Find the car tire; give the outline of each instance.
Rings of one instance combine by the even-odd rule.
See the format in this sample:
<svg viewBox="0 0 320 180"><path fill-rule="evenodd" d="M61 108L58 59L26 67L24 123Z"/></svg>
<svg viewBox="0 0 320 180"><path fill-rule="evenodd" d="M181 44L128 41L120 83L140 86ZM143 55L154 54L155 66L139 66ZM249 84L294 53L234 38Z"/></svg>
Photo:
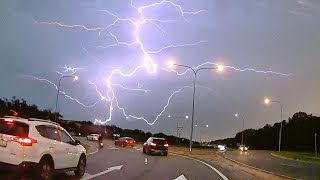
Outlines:
<svg viewBox="0 0 320 180"><path fill-rule="evenodd" d="M150 155L151 153L149 149L147 147L146 154Z"/></svg>
<svg viewBox="0 0 320 180"><path fill-rule="evenodd" d="M37 171L37 176L38 178L36 179L45 180L51 180L52 178L53 172L54 170L52 161L47 158L43 158L45 159L41 159L41 161L39 163Z"/></svg>
<svg viewBox="0 0 320 180"><path fill-rule="evenodd" d="M86 168L86 158L83 156L81 156L78 163L76 170L74 172L77 177L80 178L85 174Z"/></svg>
<svg viewBox="0 0 320 180"><path fill-rule="evenodd" d="M167 151L165 154L164 152L164 156L168 156L168 155Z"/></svg>
<svg viewBox="0 0 320 180"><path fill-rule="evenodd" d="M146 152L144 146L142 151L144 155Z"/></svg>

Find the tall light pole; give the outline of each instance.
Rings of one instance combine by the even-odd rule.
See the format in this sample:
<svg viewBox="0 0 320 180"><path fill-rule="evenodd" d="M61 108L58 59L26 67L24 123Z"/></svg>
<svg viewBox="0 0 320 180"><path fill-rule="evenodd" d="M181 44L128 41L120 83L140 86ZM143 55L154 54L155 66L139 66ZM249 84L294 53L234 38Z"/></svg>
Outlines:
<svg viewBox="0 0 320 180"><path fill-rule="evenodd" d="M177 139L177 144L180 144L180 137L181 131L183 127L181 126L179 126L179 119L183 119L183 118L187 119L190 117L188 116L184 116L186 117L180 116L174 116L168 115L168 119L169 118L173 117L177 119L177 124L176 129L177 137L176 135Z"/></svg>
<svg viewBox="0 0 320 180"><path fill-rule="evenodd" d="M244 118L241 114L241 117L239 114L235 114L235 117L239 117L240 116L242 120L242 134L241 145L244 145Z"/></svg>
<svg viewBox="0 0 320 180"><path fill-rule="evenodd" d="M57 116L58 112L57 111L58 101L60 93L61 80L64 78L73 78L74 80L78 80L79 78L78 76L68 75L64 75L60 77L57 90L57 93L55 105L55 122L57 122Z"/></svg>
<svg viewBox="0 0 320 180"><path fill-rule="evenodd" d="M282 129L282 125L283 127L282 122L283 106L281 102L279 101L271 100L270 101L267 97L264 101L265 104L276 103L280 105L280 123L279 138L279 145L278 150L280 153L281 149L281 143Z"/></svg>
<svg viewBox="0 0 320 180"><path fill-rule="evenodd" d="M317 157L317 133L315 133L315 157Z"/></svg>
<svg viewBox="0 0 320 180"><path fill-rule="evenodd" d="M192 152L193 135L194 121L194 115L195 103L196 87L196 83L197 73L202 70L212 70L217 69L219 71L223 71L224 69L225 68L221 65L218 65L214 67L208 68L201 68L195 69L191 67L186 65L176 64L175 62L171 61L169 61L168 64L168 66L172 68L173 66L177 66L186 68L192 70L193 74L194 72L193 90L193 94L192 109L192 115L191 126L190 143L190 152Z"/></svg>
<svg viewBox="0 0 320 180"><path fill-rule="evenodd" d="M200 144L202 144L202 140L201 142L202 139L201 136L202 138L202 133L201 129L202 127L200 126L199 125L199 129L200 135L199 136ZM208 125L204 126L203 126L203 128L207 128L210 126ZM197 123L195 126L196 127L198 127Z"/></svg>

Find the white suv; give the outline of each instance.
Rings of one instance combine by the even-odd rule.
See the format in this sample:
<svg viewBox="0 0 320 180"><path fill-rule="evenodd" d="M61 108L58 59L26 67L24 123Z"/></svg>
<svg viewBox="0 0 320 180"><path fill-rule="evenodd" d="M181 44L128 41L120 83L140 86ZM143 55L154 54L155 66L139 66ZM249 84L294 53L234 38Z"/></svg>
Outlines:
<svg viewBox="0 0 320 180"><path fill-rule="evenodd" d="M74 170L76 176L81 177L84 175L86 167L86 150L80 143L80 141L73 139L59 124L45 120L32 118L28 119L19 118L17 117L5 116L4 118L0 118L0 165L6 167L13 167L23 171L28 170L34 170L38 180L39 179L50 179L56 170L68 171Z"/></svg>

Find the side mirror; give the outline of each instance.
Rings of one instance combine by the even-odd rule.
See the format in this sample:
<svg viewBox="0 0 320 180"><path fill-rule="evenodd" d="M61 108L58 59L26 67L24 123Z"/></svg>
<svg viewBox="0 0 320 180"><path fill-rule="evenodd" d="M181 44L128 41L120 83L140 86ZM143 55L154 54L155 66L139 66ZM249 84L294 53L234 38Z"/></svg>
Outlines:
<svg viewBox="0 0 320 180"><path fill-rule="evenodd" d="M75 145L80 145L82 143L78 140L75 140Z"/></svg>

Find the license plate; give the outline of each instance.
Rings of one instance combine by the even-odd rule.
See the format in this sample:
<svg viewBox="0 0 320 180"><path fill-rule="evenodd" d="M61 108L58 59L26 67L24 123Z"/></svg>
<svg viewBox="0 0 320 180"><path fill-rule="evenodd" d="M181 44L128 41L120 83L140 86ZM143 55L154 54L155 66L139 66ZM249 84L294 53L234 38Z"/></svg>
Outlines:
<svg viewBox="0 0 320 180"><path fill-rule="evenodd" d="M6 147L7 146L7 142L3 140L0 140L0 146L2 147Z"/></svg>

